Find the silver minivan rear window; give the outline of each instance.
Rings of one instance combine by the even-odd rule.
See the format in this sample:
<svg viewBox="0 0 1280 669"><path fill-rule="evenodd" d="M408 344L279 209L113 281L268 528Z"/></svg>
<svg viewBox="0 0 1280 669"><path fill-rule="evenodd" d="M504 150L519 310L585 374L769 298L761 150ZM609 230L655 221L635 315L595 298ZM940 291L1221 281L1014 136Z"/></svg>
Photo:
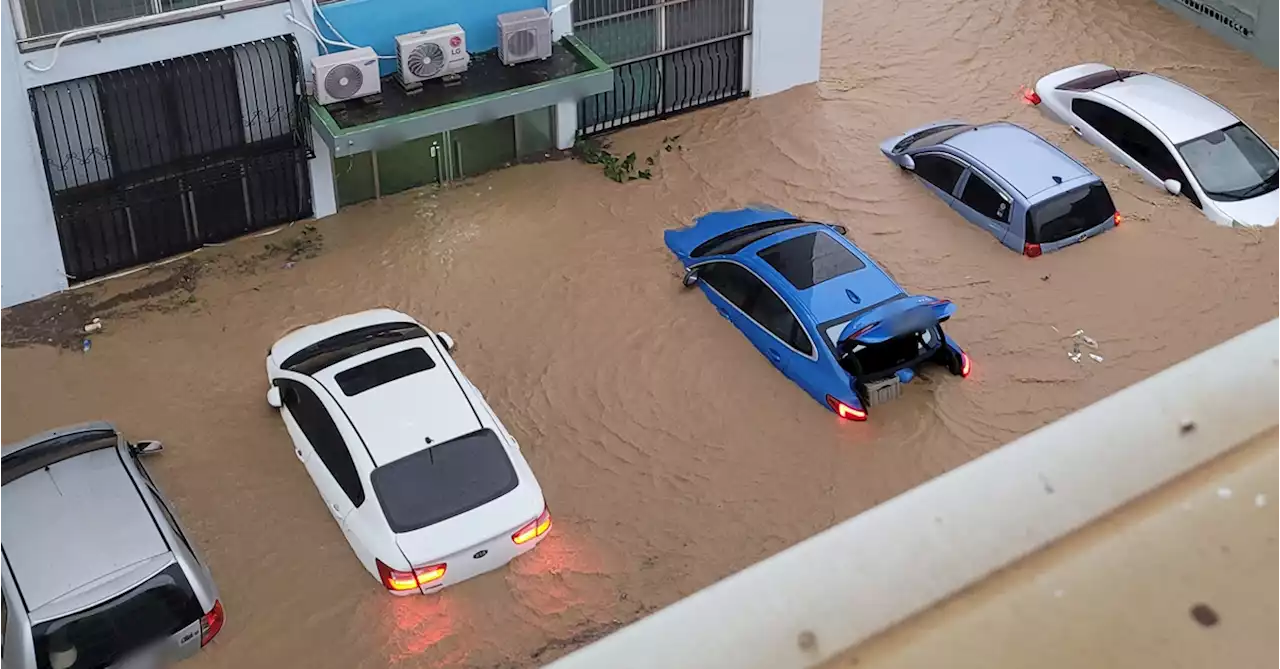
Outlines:
<svg viewBox="0 0 1280 669"><path fill-rule="evenodd" d="M1074 189L1034 206L1028 214L1027 229L1027 242L1045 244L1061 241L1089 230L1103 223L1117 212L1106 186L1099 181Z"/></svg>
<svg viewBox="0 0 1280 669"><path fill-rule="evenodd" d="M200 619L204 612L180 565L173 563L140 585L123 594L96 606L63 617L37 624L32 629L37 668L42 669L82 669L106 667L129 655L178 632Z"/></svg>

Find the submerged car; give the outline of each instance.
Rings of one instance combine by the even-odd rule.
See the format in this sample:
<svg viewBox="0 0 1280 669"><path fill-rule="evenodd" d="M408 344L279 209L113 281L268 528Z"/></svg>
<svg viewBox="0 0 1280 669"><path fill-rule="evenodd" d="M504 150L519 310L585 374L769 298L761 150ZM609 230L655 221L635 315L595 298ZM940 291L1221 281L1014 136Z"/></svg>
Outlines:
<svg viewBox="0 0 1280 669"><path fill-rule="evenodd" d="M1226 108L1191 89L1159 75L1093 63L1065 68L1042 77L1025 98L1053 120L1067 125L1082 138L1107 152L1113 159L1138 173L1145 181L1176 196L1181 194L1201 209L1210 220L1222 225L1273 226L1280 215L1280 162L1275 151L1255 131Z"/></svg>
<svg viewBox="0 0 1280 669"><path fill-rule="evenodd" d="M400 595L432 592L500 567L537 545L551 529L551 518L538 483L517 444L480 393L450 358L455 342L445 333L434 333L404 313L377 308L294 330L271 346L266 361L269 405L278 409L300 460L363 567L391 593Z"/></svg>
<svg viewBox="0 0 1280 669"><path fill-rule="evenodd" d="M882 142L881 152L898 166L914 174L930 190L969 221L993 234L1003 245L1032 258L1071 245L1116 227L1122 220L1104 183L1095 173L1041 137L1015 124L1000 121L976 126L955 119L928 124Z"/></svg>
<svg viewBox="0 0 1280 669"><path fill-rule="evenodd" d="M3 475L3 666L7 669L76 669L82 667L162 666L194 654L214 639L224 624L224 612L210 571L179 523L172 507L149 476L140 458L163 450L159 441L129 442L109 423L98 422L56 429L4 447L0 462Z"/></svg>
<svg viewBox="0 0 1280 669"><path fill-rule="evenodd" d="M866 421L870 407L896 398L924 363L936 363L958 376L969 375L970 359L941 328L956 310L952 302L927 296L910 296L845 236L843 227L807 221L779 209L757 207L709 213L696 219L693 226L664 232L665 243L685 267L684 286L699 286L721 315L734 324L776 368L841 418Z"/></svg>

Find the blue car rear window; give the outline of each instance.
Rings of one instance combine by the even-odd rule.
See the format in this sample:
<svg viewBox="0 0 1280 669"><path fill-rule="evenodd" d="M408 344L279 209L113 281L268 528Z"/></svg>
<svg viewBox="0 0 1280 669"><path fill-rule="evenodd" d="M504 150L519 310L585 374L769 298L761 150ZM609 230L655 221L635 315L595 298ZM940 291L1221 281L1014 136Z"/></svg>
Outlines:
<svg viewBox="0 0 1280 669"><path fill-rule="evenodd" d="M781 219L757 223L733 230L714 237L695 248L690 254L693 259L710 255L734 254L760 239L781 231L811 224L809 222L793 219Z"/></svg>
<svg viewBox="0 0 1280 669"><path fill-rule="evenodd" d="M863 269L865 265L860 259L827 233L816 231L809 234L799 236L768 247L758 253L761 258L776 270L798 290L804 290L834 278Z"/></svg>

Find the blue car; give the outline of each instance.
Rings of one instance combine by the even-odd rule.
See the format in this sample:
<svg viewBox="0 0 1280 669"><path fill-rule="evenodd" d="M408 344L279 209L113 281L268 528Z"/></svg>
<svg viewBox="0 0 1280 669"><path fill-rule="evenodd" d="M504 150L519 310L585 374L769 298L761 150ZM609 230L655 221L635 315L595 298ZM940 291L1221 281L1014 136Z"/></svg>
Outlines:
<svg viewBox="0 0 1280 669"><path fill-rule="evenodd" d="M927 296L910 296L864 253L844 237L844 227L807 221L779 209L750 208L709 213L696 219L693 226L664 232L665 243L685 267L684 286L699 286L722 316L733 323L777 369L841 418L866 421L869 407L899 397L902 385L911 381L922 363L934 362L956 375L967 376L970 370L969 358L941 327L956 310L952 302Z"/></svg>
<svg viewBox="0 0 1280 669"><path fill-rule="evenodd" d="M991 233L1005 246L1032 258L1074 244L1118 226L1122 220L1103 181L1089 169L1031 131L1005 121L973 126L957 119L932 123L884 141L880 146L882 153L902 169L912 172L934 193L969 221Z"/></svg>

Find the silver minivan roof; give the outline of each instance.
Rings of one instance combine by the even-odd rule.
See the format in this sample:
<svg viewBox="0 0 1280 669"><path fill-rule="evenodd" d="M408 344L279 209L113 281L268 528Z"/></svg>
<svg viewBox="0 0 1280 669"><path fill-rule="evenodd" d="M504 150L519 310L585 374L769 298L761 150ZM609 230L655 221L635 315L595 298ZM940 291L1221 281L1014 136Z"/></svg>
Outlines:
<svg viewBox="0 0 1280 669"><path fill-rule="evenodd" d="M103 439L103 447L52 463L5 483L2 490L3 551L28 611L34 612L82 590L96 590L144 563L171 552L113 442ZM103 599L136 584L132 582L102 593ZM23 449L17 444L3 449L6 456ZM35 440L25 440L21 445L32 448L39 447ZM112 429L107 424L95 424L97 429ZM69 430L57 430L57 434L68 435Z"/></svg>
<svg viewBox="0 0 1280 669"><path fill-rule="evenodd" d="M1057 147L1025 128L1008 122L992 122L958 134L943 142L967 154L985 165L1006 180L1029 200L1038 194L1064 183L1095 176L1088 169Z"/></svg>

